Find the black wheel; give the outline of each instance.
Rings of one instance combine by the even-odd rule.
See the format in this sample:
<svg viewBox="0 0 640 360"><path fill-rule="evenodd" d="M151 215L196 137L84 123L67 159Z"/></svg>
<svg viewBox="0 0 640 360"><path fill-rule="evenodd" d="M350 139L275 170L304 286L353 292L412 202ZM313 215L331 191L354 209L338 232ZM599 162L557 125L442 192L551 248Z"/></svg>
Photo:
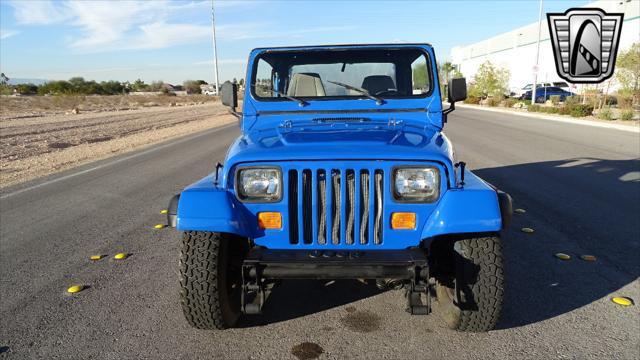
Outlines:
<svg viewBox="0 0 640 360"><path fill-rule="evenodd" d="M544 103L545 101L544 97L537 97L536 99L536 103Z"/></svg>
<svg viewBox="0 0 640 360"><path fill-rule="evenodd" d="M451 276L438 279L436 289L439 311L449 327L459 331L482 332L492 330L495 326L501 313L504 290L502 247L500 237L484 237L459 240L453 246L454 265L454 272Z"/></svg>
<svg viewBox="0 0 640 360"><path fill-rule="evenodd" d="M199 232L184 232L182 239L182 244L180 260L180 281L181 289L180 293L181 303L184 315L191 326L200 329L225 329L235 325L241 315L240 302L242 281L241 276L241 266L248 250L248 243L246 239L223 233Z"/></svg>

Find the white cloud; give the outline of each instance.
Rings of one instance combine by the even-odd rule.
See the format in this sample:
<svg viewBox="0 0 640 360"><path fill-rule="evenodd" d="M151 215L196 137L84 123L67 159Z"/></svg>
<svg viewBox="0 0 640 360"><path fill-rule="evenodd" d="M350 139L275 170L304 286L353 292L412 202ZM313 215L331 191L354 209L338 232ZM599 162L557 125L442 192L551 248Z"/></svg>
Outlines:
<svg viewBox="0 0 640 360"><path fill-rule="evenodd" d="M79 30L75 35L65 37L69 47L81 52L100 52L126 50L167 48L178 45L210 41L211 37L210 12L210 1L206 0L189 2L181 1L161 0L147 1L143 0L101 1L64 0L55 2L48 0L17 1L9 2L14 9L14 16L20 25L50 25L57 24L73 27ZM235 23L233 24L217 24L216 33L218 41L231 41L274 38L281 39L299 38L311 33L342 32L357 29L353 26L330 26L284 31L272 31L280 26L263 23ZM238 7L256 5L252 1L216 1L215 6L223 12ZM176 19L194 14L200 18L200 24Z"/></svg>
<svg viewBox="0 0 640 360"><path fill-rule="evenodd" d="M11 37L16 35L20 33L19 31L1 28L0 29L0 40L3 40Z"/></svg>
<svg viewBox="0 0 640 360"><path fill-rule="evenodd" d="M14 8L14 17L19 24L38 25L44 25L57 23L65 20L68 16L62 7L50 0L39 0L21 1L15 0L8 3Z"/></svg>

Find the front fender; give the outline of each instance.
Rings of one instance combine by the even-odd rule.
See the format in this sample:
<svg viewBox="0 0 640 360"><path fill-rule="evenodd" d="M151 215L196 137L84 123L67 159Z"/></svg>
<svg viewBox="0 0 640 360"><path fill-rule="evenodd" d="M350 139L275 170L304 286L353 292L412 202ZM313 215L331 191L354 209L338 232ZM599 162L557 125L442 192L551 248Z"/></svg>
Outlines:
<svg viewBox="0 0 640 360"><path fill-rule="evenodd" d="M183 231L200 231L221 232L230 233L245 237L249 236L247 224L241 210L235 202L232 195L224 189L219 187L215 186L212 176L209 176L187 188L180 194L177 212L177 229Z"/></svg>
<svg viewBox="0 0 640 360"><path fill-rule="evenodd" d="M422 240L439 235L464 233L497 232L502 229L502 220L501 211L496 190L470 171L465 169L465 186L458 188L450 189L444 194L437 207L432 213L422 229Z"/></svg>

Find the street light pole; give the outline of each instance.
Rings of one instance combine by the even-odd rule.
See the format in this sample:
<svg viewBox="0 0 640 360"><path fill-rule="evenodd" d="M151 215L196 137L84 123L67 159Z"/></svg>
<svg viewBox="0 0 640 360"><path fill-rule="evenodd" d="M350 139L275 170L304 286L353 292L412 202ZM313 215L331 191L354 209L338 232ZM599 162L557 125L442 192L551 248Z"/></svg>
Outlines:
<svg viewBox="0 0 640 360"><path fill-rule="evenodd" d="M536 95L537 81L537 74L539 70L538 64L539 62L540 43L541 31L541 26L543 7L543 0L540 0L539 7L539 12L538 33L537 44L536 61L534 71L534 78L532 91L532 95L531 104L535 104Z"/></svg>
<svg viewBox="0 0 640 360"><path fill-rule="evenodd" d="M215 94L217 97L219 88L218 73L217 53L216 38L215 24L214 5L214 0L211 0L211 10L212 26L213 44L214 66L214 74L215 90Z"/></svg>

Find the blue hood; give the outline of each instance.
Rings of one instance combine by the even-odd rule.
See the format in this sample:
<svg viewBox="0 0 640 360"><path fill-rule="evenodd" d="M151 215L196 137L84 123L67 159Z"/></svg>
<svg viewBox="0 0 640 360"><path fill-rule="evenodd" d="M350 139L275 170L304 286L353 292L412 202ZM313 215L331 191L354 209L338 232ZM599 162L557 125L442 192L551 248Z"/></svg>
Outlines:
<svg viewBox="0 0 640 360"><path fill-rule="evenodd" d="M229 150L226 163L229 170L238 163L261 161L316 160L412 160L437 161L451 169L453 153L450 142L441 131L415 119L391 119L387 116L375 118L323 118L286 120L280 117L281 122L277 125L270 121L265 121L264 126L254 129L238 138Z"/></svg>

